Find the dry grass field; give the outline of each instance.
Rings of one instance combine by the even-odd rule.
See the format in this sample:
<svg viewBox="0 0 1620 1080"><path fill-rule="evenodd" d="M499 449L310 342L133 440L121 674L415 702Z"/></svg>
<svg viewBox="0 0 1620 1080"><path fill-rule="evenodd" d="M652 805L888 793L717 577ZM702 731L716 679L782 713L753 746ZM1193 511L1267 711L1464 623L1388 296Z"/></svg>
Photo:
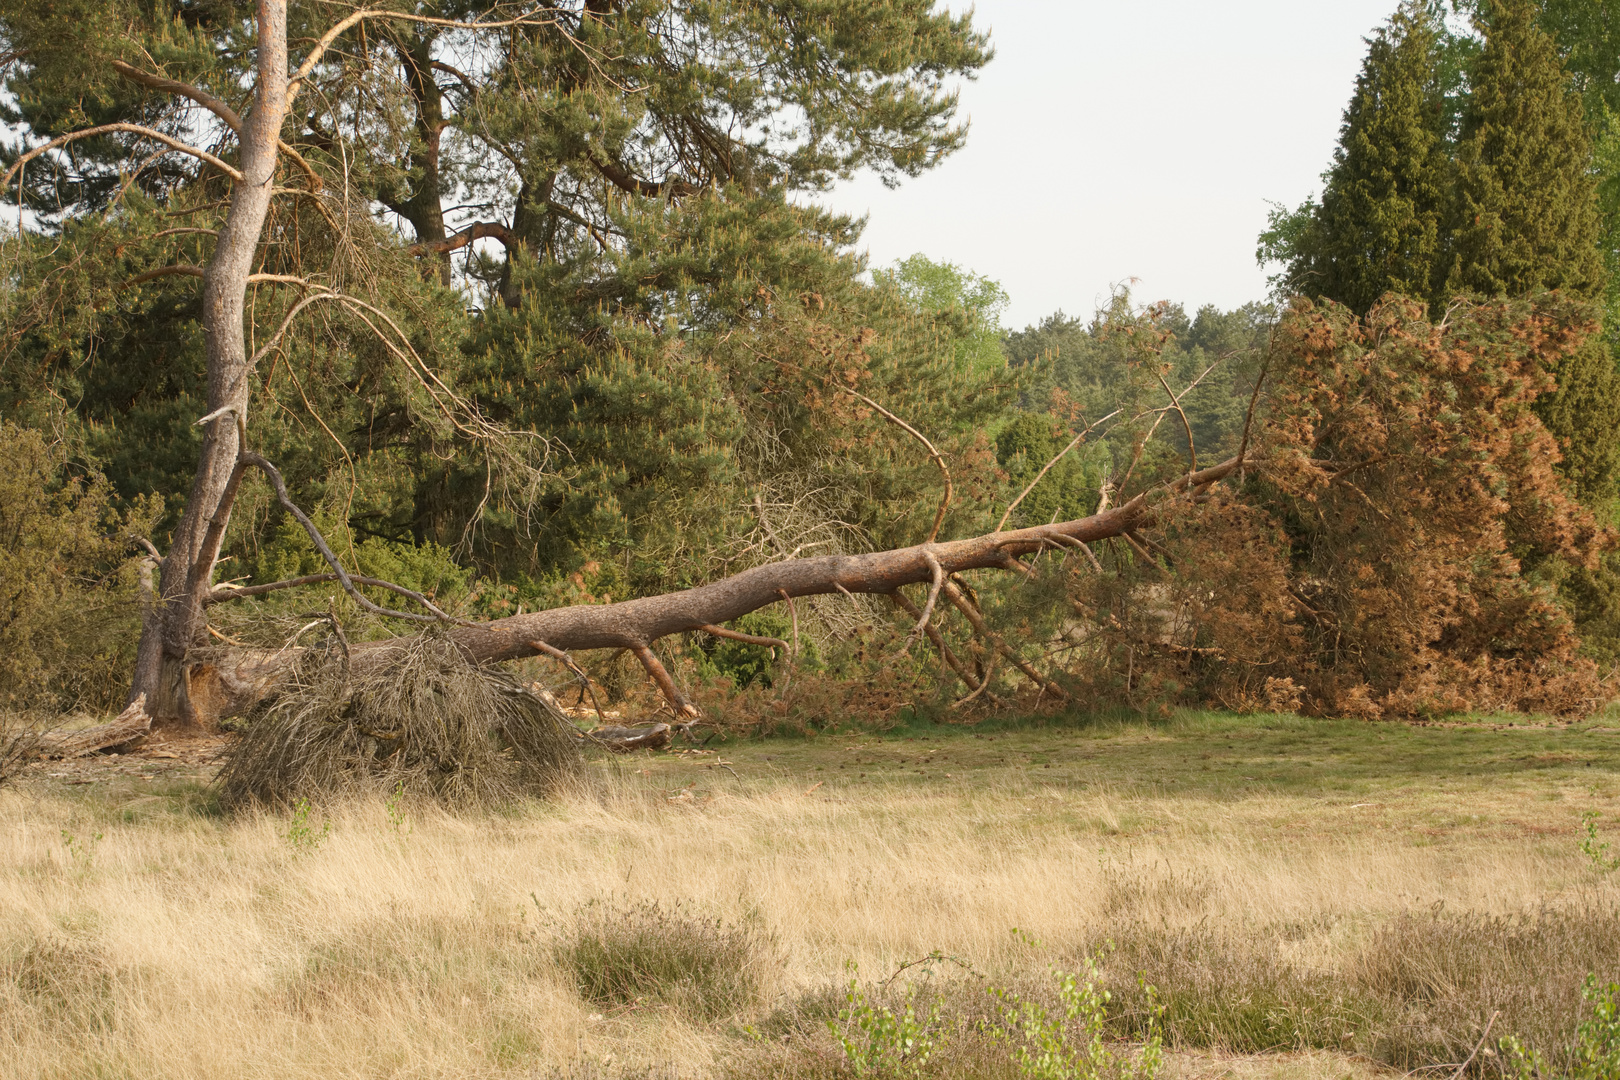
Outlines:
<svg viewBox="0 0 1620 1080"><path fill-rule="evenodd" d="M1050 997L1052 966L1073 970L1098 953L1123 1037L1140 1029L1139 972L1160 989L1169 1077L1316 1078L1392 1075L1463 1059L1487 1023L1553 1048L1575 1028L1584 974L1620 977L1620 886L1581 849L1583 811L1602 811L1597 837L1620 843L1620 728L1497 723L1418 727L1185 713L1160 721L1097 720L745 741L593 764L593 783L563 800L475 818L380 801L231 819L216 812L205 765L144 756L38 765L0 796L0 1074L7 1078L843 1076L842 1055L824 1023L838 1011L852 962L873 1000L894 1000L909 980L949 1034L924 1076L1014 1076L1018 1071L976 1032L994 985ZM882 994L874 982L936 949L962 960L909 969Z"/></svg>

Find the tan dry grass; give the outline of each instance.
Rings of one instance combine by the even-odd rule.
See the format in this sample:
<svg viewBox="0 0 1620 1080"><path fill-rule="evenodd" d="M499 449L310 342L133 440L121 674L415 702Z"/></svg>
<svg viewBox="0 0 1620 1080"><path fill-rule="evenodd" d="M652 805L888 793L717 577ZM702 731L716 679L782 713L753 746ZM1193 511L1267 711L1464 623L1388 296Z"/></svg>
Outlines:
<svg viewBox="0 0 1620 1080"><path fill-rule="evenodd" d="M253 816L231 821L182 814L135 823L97 819L83 803L22 792L0 793L0 964L0 1073L8 1077L393 1077L533 1075L583 1059L676 1067L682 1076L706 1075L745 1042L730 1025L693 1023L667 1008L606 1013L579 1000L551 947L583 903L669 900L730 922L758 919L783 953L766 998L779 1002L838 981L848 959L872 975L935 949L967 957L990 974L1038 972L1048 960L1013 939L1013 926L1071 954L1131 919L1187 927L1206 919L1242 935L1287 932L1287 955L1308 968L1340 968L1389 916L1432 907L1514 913L1594 887L1615 898L1612 884L1595 884L1568 837L1455 829L1435 839L1411 824L1434 816L1418 793L1359 808L1301 795L1261 795L1239 800L1044 786L1022 772L967 791L884 783L806 792L801 778L720 785L699 799L623 773L601 794L504 817L457 818L420 806L397 828L380 800L334 810L331 835L307 854L288 841L286 817ZM1243 1066L1245 1075L1344 1076L1346 1058L1318 1053ZM1481 795L1467 809L1487 825L1535 811L1530 794ZM1180 1060L1187 1075L1207 1075L1208 1055Z"/></svg>

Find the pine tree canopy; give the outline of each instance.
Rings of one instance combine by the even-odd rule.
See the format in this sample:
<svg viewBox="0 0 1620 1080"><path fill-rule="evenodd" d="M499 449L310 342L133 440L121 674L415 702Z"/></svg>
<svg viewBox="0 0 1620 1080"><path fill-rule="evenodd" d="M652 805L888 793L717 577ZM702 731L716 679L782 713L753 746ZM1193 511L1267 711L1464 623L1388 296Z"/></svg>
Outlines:
<svg viewBox="0 0 1620 1080"><path fill-rule="evenodd" d="M1584 298L1597 299L1605 287L1605 269L1598 244L1600 231L1591 166L1592 150L1579 97L1573 93L1552 39L1537 24L1538 7L1530 0L1496 0L1487 26L1484 46L1475 68L1458 157L1457 191L1454 206L1454 254L1442 299L1461 292L1490 296L1522 296L1544 289L1566 290Z"/></svg>
<svg viewBox="0 0 1620 1080"><path fill-rule="evenodd" d="M1425 298L1432 292L1441 255L1443 209L1447 178L1444 97L1436 79L1437 33L1434 19L1421 3L1408 2L1370 40L1367 56L1344 120L1338 148L1321 202L1299 244L1298 256L1288 270L1289 287L1305 294L1333 299L1364 315L1386 291Z"/></svg>

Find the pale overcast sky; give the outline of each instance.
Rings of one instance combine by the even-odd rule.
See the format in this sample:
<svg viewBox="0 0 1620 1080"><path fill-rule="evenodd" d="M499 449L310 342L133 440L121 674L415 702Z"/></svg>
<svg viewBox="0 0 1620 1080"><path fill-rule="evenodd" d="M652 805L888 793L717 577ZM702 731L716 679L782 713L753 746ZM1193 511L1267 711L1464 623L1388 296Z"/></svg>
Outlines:
<svg viewBox="0 0 1620 1080"><path fill-rule="evenodd" d="M868 176L840 186L821 201L840 210L870 215L864 242L876 267L917 252L967 267L1001 282L1012 300L1003 325L1019 329L1059 308L1087 316L1115 283L1137 277L1137 300L1180 300L1190 312L1206 302L1229 308L1265 296L1265 272L1254 263L1256 236L1265 225L1268 199L1295 205L1319 188L1365 48L1363 38L1393 13L1395 0L979 0L974 23L991 28L997 55L976 81L963 86L961 112L973 121L966 146L930 173L890 191Z"/></svg>

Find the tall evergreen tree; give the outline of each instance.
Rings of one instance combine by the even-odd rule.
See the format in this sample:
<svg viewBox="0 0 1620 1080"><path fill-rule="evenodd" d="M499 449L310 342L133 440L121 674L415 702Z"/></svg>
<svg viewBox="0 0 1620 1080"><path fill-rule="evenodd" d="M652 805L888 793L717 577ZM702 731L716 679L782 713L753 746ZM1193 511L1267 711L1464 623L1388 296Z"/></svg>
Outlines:
<svg viewBox="0 0 1620 1080"><path fill-rule="evenodd" d="M1443 89L1438 83L1438 36L1435 18L1421 0L1408 0L1372 39L1351 103L1346 110L1339 144L1320 206L1316 208L1287 275L1293 290L1337 300L1363 315L1387 291L1426 298L1434 290L1441 257L1443 216L1448 170Z"/></svg>
<svg viewBox="0 0 1620 1080"><path fill-rule="evenodd" d="M1465 292L1491 297L1520 296L1555 288L1595 302L1603 297L1606 281L1590 141L1579 96L1573 92L1554 43L1538 24L1538 5L1531 0L1493 0L1458 151L1450 272L1437 302ZM1595 335L1588 345L1566 358L1554 375L1558 390L1537 400L1537 412L1556 438L1565 457L1564 470L1584 502L1608 502L1620 453L1620 402L1613 358L1603 340Z"/></svg>
<svg viewBox="0 0 1620 1080"><path fill-rule="evenodd" d="M1537 24L1538 9L1533 0L1495 0L1487 25L1484 47L1477 63L1458 156L1457 192L1454 207L1454 255L1444 292L1518 296L1545 289L1563 289L1590 300L1600 295L1604 284L1594 180L1591 174L1592 149L1579 96L1574 93L1552 40Z"/></svg>

